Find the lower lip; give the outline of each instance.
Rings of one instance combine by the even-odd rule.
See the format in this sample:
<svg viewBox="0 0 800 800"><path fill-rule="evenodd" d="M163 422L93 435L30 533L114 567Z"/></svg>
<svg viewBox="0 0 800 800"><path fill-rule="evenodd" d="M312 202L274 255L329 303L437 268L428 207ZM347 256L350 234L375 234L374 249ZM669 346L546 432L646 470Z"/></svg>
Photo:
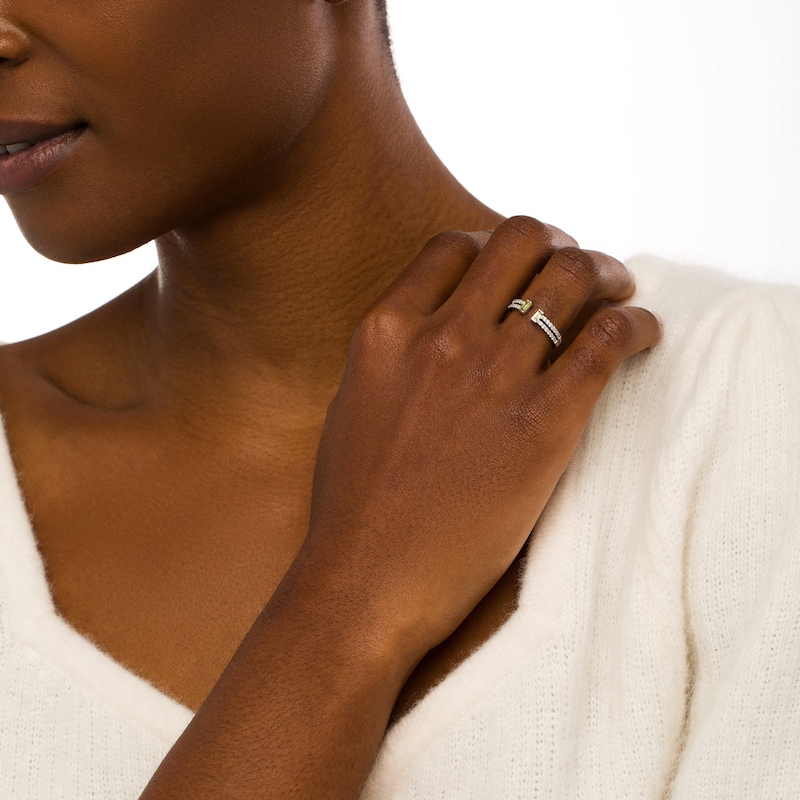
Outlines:
<svg viewBox="0 0 800 800"><path fill-rule="evenodd" d="M13 154L0 155L0 194L4 195L24 191L36 185L49 175L69 153L86 128L82 126L71 130L52 138L36 143L31 147Z"/></svg>

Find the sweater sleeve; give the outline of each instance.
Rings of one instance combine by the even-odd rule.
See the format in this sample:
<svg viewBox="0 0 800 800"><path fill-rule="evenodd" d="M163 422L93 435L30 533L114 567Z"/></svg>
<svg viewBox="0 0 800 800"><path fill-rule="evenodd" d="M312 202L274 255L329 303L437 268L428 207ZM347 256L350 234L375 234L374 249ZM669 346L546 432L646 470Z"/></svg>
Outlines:
<svg viewBox="0 0 800 800"><path fill-rule="evenodd" d="M697 485L686 538L684 572L684 595L690 676L681 753L674 770L669 796L673 800L772 799L796 797L800 780L800 289L781 286L751 285L726 299L726 309L698 390L709 425L704 466Z"/></svg>

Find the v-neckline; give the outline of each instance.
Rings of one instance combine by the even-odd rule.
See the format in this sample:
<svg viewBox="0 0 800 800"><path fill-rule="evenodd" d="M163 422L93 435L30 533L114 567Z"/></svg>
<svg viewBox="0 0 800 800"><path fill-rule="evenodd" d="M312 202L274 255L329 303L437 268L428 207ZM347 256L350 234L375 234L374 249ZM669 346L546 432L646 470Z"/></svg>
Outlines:
<svg viewBox="0 0 800 800"><path fill-rule="evenodd" d="M171 746L193 717L193 711L119 663L70 625L56 610L43 561L11 456L4 420L0 415L0 554L0 608L6 611L0 618L13 639L37 652L49 662L65 672L91 694Z"/></svg>
<svg viewBox="0 0 800 800"><path fill-rule="evenodd" d="M112 658L58 614L46 576L45 567L13 463L3 418L0 414L0 603L0 632L4 627L16 641L30 648L64 672L88 692L171 747L194 716L194 712ZM567 555L573 522L572 481L566 473L539 521L522 569L517 609L493 635L389 728L377 758L376 771L389 759L410 765L420 752L444 734L476 704L496 688L555 636L560 628L564 594L559 589L569 567Z"/></svg>

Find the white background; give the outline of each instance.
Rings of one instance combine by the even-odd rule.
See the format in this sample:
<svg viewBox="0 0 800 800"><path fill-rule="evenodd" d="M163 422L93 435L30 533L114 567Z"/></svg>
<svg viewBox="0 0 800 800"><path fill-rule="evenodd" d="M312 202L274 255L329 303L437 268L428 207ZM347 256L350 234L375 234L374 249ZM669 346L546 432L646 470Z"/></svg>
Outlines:
<svg viewBox="0 0 800 800"><path fill-rule="evenodd" d="M398 69L408 100L435 149L460 180L481 199L504 214L526 213L563 227L583 245L625 258L643 250L680 260L720 266L749 277L800 283L800 61L795 43L800 33L799 0L389 0ZM0 207L0 341L13 341L49 330L99 305L142 277L157 263L152 245L117 259L86 266L52 264L34 253L23 241L4 203Z"/></svg>

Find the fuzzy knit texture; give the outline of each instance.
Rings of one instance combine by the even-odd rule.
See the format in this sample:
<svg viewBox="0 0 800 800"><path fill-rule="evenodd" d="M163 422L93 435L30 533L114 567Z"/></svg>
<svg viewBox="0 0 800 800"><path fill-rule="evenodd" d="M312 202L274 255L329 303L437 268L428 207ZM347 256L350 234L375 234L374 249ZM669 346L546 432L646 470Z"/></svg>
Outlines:
<svg viewBox="0 0 800 800"><path fill-rule="evenodd" d="M388 731L364 791L363 800L530 799L788 800L800 796L800 289L747 282L717 271L640 257L629 262L638 280L637 302L664 315L667 337L657 348L626 361L609 386L535 531L525 565L519 607L506 624ZM119 665L68 626L55 612L7 448L0 435L0 798L133 800L192 716L187 709Z"/></svg>

